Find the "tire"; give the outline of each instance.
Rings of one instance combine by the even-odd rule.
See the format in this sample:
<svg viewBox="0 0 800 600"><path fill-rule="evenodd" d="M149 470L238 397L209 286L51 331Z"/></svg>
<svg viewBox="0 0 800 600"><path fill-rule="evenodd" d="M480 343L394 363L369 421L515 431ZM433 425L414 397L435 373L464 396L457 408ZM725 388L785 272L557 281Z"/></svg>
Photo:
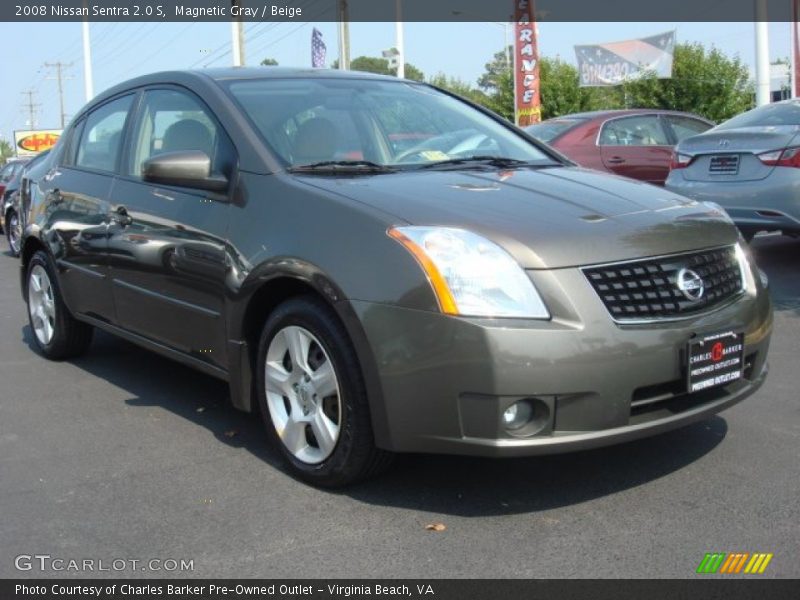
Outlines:
<svg viewBox="0 0 800 600"><path fill-rule="evenodd" d="M257 371L258 404L270 440L283 456L293 475L314 485L329 488L349 485L376 475L390 465L392 454L375 446L365 385L354 349L344 328L331 308L314 296L300 296L286 301L278 306L267 319L259 341Z"/></svg>
<svg viewBox="0 0 800 600"><path fill-rule="evenodd" d="M10 210L7 214L5 220L5 231L10 252L14 257L18 258L20 255L21 240L20 233L18 216L14 210Z"/></svg>
<svg viewBox="0 0 800 600"><path fill-rule="evenodd" d="M75 357L84 354L91 343L93 327L74 318L64 303L58 284L56 273L51 260L45 252L40 250L34 254L28 265L26 279L26 302L28 306L29 321L35 346L47 358L53 360L61 360Z"/></svg>

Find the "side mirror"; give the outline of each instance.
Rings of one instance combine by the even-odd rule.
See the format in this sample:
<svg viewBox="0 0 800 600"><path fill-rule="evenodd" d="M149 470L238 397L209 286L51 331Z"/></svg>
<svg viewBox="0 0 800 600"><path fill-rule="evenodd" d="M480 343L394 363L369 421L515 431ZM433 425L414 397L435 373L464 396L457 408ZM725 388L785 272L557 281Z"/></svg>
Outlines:
<svg viewBox="0 0 800 600"><path fill-rule="evenodd" d="M205 152L197 150L164 153L153 157L143 163L142 171L143 179L148 182L201 189L217 192L224 192L228 186L228 180L224 175L211 175L211 159Z"/></svg>

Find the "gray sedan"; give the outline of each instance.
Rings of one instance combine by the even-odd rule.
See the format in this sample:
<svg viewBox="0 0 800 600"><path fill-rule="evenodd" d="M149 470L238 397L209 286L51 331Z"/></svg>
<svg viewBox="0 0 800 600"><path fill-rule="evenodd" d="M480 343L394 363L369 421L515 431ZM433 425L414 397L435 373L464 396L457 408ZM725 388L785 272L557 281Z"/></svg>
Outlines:
<svg viewBox="0 0 800 600"><path fill-rule="evenodd" d="M669 189L696 200L713 201L723 206L745 236L750 239L758 232L778 232L795 237L800 235L800 100L790 100L760 107L737 116L702 134L683 140L676 148L668 178L665 185Z"/></svg>

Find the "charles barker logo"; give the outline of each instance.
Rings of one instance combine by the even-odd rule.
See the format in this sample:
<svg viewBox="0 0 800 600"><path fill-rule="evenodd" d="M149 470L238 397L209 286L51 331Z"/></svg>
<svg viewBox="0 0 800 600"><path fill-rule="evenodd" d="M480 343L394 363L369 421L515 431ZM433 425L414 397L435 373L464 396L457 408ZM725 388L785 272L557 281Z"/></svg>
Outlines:
<svg viewBox="0 0 800 600"><path fill-rule="evenodd" d="M757 553L736 552L732 553L706 553L696 570L697 574L763 574L773 557L773 553Z"/></svg>

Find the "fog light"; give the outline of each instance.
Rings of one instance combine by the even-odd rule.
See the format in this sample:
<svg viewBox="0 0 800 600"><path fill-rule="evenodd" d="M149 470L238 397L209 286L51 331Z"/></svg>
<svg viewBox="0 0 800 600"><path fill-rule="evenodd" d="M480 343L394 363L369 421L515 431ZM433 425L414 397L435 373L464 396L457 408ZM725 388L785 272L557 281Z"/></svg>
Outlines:
<svg viewBox="0 0 800 600"><path fill-rule="evenodd" d="M503 422L507 430L517 430L525 426L531 419L533 412L531 405L525 400L516 402L504 411L503 416Z"/></svg>

